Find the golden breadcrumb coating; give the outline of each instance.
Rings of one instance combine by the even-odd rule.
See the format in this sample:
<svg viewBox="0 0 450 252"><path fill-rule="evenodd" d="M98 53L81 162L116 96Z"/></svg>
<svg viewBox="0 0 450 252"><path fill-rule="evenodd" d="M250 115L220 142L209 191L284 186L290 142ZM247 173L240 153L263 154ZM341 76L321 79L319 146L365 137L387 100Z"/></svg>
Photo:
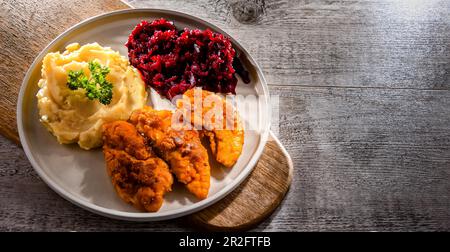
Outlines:
<svg viewBox="0 0 450 252"><path fill-rule="evenodd" d="M195 130L177 130L173 128L171 124L172 116L172 112L165 110L154 110L150 107L144 107L143 109L137 110L132 113L130 120L136 127L138 131L148 138L154 149L169 165L171 170L175 175L179 182L186 184L187 189L199 199L203 199L207 197L210 185L210 169L207 151L201 143L199 133Z"/></svg>
<svg viewBox="0 0 450 252"><path fill-rule="evenodd" d="M131 204L137 208L143 210L150 212L155 212L159 210L163 202L163 197L165 193L171 191L171 187L173 183L173 178L166 163L155 155L149 146L147 146L144 137L139 134L134 125L124 121L116 121L103 125L103 150L106 162L107 171L118 194L124 201Z"/></svg>
<svg viewBox="0 0 450 252"><path fill-rule="evenodd" d="M233 105L221 97L211 92L197 88L193 88L184 93L183 97L187 99L190 103L190 107L191 115L190 122L194 124L200 121L202 129L202 134L209 138L210 147L214 156L217 161L227 167L231 167L235 164L242 152L244 141L244 130L237 111L233 106ZM201 110L195 109L194 108L199 101L194 101L195 93L200 94L199 97L201 104ZM178 109L183 109L183 105L181 99L177 104ZM217 116L213 115L218 112Z"/></svg>

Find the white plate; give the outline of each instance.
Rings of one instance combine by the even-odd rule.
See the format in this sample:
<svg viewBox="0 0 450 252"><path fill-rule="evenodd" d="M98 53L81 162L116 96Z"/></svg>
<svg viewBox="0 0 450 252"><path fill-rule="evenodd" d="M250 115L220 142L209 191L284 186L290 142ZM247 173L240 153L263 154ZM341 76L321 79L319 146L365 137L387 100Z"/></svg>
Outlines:
<svg viewBox="0 0 450 252"><path fill-rule="evenodd" d="M127 40L129 34L136 24L145 19L150 20L161 17L174 21L178 29L186 27L203 29L208 28L231 37L214 25L195 17L182 13L172 11L151 9L132 9L108 13L94 17L77 24L60 35L45 48L37 57L26 74L20 90L17 111L17 120L20 139L25 152L32 165L43 180L54 190L63 197L79 206L96 213L113 218L140 221L160 220L178 217L203 209L224 197L240 184L248 176L259 159L268 137L270 121L270 109L268 89L261 70L246 51L238 42L231 38L234 46L241 55L245 67L251 74L251 84L245 84L240 80L237 87L237 94L255 95L256 101L253 105L251 116L257 115L261 123L259 129L245 129L245 142L242 154L235 166L231 169L219 168L212 166L211 186L208 198L203 200L198 200L188 193L182 185L175 183L172 192L166 194L164 203L161 209L155 213L148 213L140 212L121 200L115 192L106 171L103 155L100 149L89 151L83 150L74 145L60 145L38 120L37 102L35 95L38 89L37 84L40 77L41 61L47 53L57 51L64 51L65 46L75 41L82 45L87 43L96 42L103 46L108 46L126 56L127 50L124 44ZM151 92L149 102L157 109L168 105ZM245 121L255 121L242 114Z"/></svg>

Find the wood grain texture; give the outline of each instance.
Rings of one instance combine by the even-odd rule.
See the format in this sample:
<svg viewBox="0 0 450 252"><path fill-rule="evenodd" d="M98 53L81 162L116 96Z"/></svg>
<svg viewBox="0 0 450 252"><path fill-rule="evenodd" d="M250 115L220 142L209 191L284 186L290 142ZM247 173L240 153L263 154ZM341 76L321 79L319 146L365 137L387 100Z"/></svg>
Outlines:
<svg viewBox="0 0 450 252"><path fill-rule="evenodd" d="M219 231L240 231L247 230L258 225L268 217L279 205L288 190L292 180L293 167L291 162L276 141L272 140L267 143L260 159L248 179L244 182L236 189L219 202L203 210L188 217L189 221L197 226L203 227L208 230Z"/></svg>
<svg viewBox="0 0 450 252"><path fill-rule="evenodd" d="M253 1L255 11L238 1L212 0L179 1L171 0L131 1L137 7L148 7L178 10L197 15L219 26L242 42L263 68L272 93L280 95L279 137L291 155L295 166L292 185L280 208L254 230L259 231L450 231L450 77L450 10L448 1L329 0ZM110 220L79 209L58 196L42 183L30 166L22 150L0 136L0 230L61 230L180 231L193 229L185 219L152 223L133 223Z"/></svg>
<svg viewBox="0 0 450 252"><path fill-rule="evenodd" d="M26 72L34 59L42 49L58 35L71 26L89 17L110 11L128 8L128 6L121 2L116 0L103 0L97 1L85 0L69 1L47 0L0 0L0 87L2 90L0 93L0 113L3 117L0 121L0 133L15 142L19 144L16 121L16 107L19 89Z"/></svg>
<svg viewBox="0 0 450 252"><path fill-rule="evenodd" d="M292 186L278 213L266 226L266 230L349 231L355 230L372 231L409 231L450 230L450 91L401 90L354 88L331 88L272 86L271 92L280 95L280 139L291 154L295 166Z"/></svg>

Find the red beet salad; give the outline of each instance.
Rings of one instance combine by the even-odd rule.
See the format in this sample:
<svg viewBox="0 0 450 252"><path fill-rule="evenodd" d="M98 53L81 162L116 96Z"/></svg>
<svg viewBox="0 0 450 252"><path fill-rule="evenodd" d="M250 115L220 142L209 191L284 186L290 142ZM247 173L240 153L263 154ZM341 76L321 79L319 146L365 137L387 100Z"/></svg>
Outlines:
<svg viewBox="0 0 450 252"><path fill-rule="evenodd" d="M189 89L198 86L213 92L228 93L235 94L237 79L234 74L237 70L245 84L249 82L248 74L235 56L235 52L229 39L221 34L210 30L186 29L178 31L172 22L161 18L150 23L143 21L137 25L130 35L127 44L130 63L140 71L146 84L154 88L160 94L170 99L177 95L182 94Z"/></svg>

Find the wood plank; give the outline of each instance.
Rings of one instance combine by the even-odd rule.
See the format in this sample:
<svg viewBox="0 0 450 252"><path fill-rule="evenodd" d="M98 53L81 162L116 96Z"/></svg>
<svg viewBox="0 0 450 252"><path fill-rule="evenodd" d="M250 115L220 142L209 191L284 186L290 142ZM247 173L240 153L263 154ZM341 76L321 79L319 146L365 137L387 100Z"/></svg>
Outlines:
<svg viewBox="0 0 450 252"><path fill-rule="evenodd" d="M351 230L384 230L413 231L450 230L450 174L448 170L450 163L450 92L426 90L404 90L294 87L286 86L271 86L271 92L280 95L280 137L292 158L295 166L292 185L286 197L273 215L254 230L276 231ZM190 225L184 219L147 224L131 223L111 220L91 214L72 205L55 194L38 179L21 150L0 137L0 182L2 186L0 214L0 228L14 230L115 230L192 230Z"/></svg>
<svg viewBox="0 0 450 252"><path fill-rule="evenodd" d="M26 72L34 59L45 46L58 35L71 26L89 17L110 11L128 8L126 4L117 0L106 0L94 1L84 0L68 1L46 0L15 0L11 1L0 1L0 49L0 87L2 91L0 94L0 113L3 117L0 121L0 133L17 143L19 142L16 124L16 106L19 89Z"/></svg>
<svg viewBox="0 0 450 252"><path fill-rule="evenodd" d="M295 166L292 186L275 219L266 222L266 230L409 230L450 230L450 172L450 91L401 90L348 88L319 88L271 86L272 93L280 95L280 139L290 153Z"/></svg>
<svg viewBox="0 0 450 252"><path fill-rule="evenodd" d="M245 46L263 69L269 84L284 85L360 87L378 87L428 89L450 89L449 77L450 73L450 2L434 0L424 1L416 1L412 4L408 1L373 0L367 1L343 0L338 1L326 0L285 0L219 1L199 0L178 4L178 0L132 0L131 4L136 7L167 8L197 15L221 27Z"/></svg>

